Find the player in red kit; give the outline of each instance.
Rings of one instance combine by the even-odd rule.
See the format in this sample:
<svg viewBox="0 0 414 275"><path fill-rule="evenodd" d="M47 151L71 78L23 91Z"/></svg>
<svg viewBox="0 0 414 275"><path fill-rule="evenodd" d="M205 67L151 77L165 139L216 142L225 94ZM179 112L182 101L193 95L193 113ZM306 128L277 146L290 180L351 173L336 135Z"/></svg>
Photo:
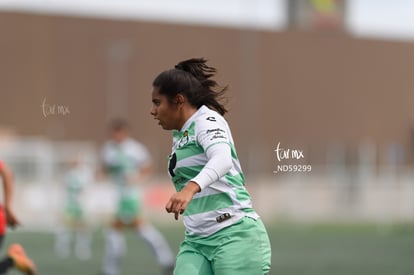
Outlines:
<svg viewBox="0 0 414 275"><path fill-rule="evenodd" d="M2 245L6 231L6 227L9 226L13 228L20 224L19 223L18 220L12 210L11 205L12 196L13 190L13 175L10 169L4 162L0 160L0 175L2 180L4 197L3 205L0 204L0 247ZM23 248L20 244L13 244L9 246L6 257L0 260L0 274L6 274L9 269L14 267L19 270L23 273L29 275L35 275L35 266L33 262L27 256Z"/></svg>

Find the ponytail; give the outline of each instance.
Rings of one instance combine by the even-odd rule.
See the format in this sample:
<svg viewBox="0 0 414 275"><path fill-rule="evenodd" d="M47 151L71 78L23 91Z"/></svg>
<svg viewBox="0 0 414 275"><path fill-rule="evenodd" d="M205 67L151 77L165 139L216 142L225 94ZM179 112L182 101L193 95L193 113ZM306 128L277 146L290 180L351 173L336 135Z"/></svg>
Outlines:
<svg viewBox="0 0 414 275"><path fill-rule="evenodd" d="M217 82L211 78L216 74L217 70L213 67L209 67L206 63L208 61L203 58L192 58L178 63L174 68L163 72L157 76L153 82L153 86L159 88L159 93L167 96L170 102L174 102L176 95L180 93L186 97L190 104L198 109L203 105L205 105L223 115L228 111L221 102L224 98L224 94L228 87L222 87L220 88Z"/></svg>

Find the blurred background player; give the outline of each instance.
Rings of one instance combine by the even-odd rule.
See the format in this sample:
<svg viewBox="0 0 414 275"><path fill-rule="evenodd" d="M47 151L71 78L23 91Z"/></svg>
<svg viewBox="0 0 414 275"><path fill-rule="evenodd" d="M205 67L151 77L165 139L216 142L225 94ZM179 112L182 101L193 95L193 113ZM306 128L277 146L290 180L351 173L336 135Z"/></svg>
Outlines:
<svg viewBox="0 0 414 275"><path fill-rule="evenodd" d="M0 175L2 179L3 184L4 202L3 206L0 205L0 248L3 243L6 231L6 225L7 225L13 228L19 224L18 220L14 214L11 207L11 203L13 190L13 176L11 171L9 167L4 164L2 160L0 160ZM21 271L25 274L35 274L35 266L33 262L26 255L24 250L21 245L17 244L13 244L9 246L7 255L4 259L0 260L0 274L6 274L10 268L14 267Z"/></svg>
<svg viewBox="0 0 414 275"><path fill-rule="evenodd" d="M174 258L171 250L168 244L160 232L149 223L143 220L140 215L141 205L136 183L148 177L151 172L151 159L148 151L145 146L129 137L127 121L121 119L116 119L110 124L111 139L105 143L102 152L102 160L104 173L109 176L111 181L116 184L118 191L118 200L116 216L111 227L106 233L106 245L105 256L102 269L103 275L114 275L119 274L119 270L120 260L125 251L125 242L124 237L121 231L125 228L130 228L136 231L137 235L143 238L152 249L159 263L163 270L164 274L172 274L174 263Z"/></svg>
<svg viewBox="0 0 414 275"><path fill-rule="evenodd" d="M91 235L85 219L85 212L81 197L84 190L90 178L90 173L81 165L79 160L75 159L69 164L69 168L63 178L65 193L65 200L62 223L58 228L55 235L55 250L58 256L65 258L70 256L72 240L75 240L74 250L75 256L81 260L88 260L91 256Z"/></svg>

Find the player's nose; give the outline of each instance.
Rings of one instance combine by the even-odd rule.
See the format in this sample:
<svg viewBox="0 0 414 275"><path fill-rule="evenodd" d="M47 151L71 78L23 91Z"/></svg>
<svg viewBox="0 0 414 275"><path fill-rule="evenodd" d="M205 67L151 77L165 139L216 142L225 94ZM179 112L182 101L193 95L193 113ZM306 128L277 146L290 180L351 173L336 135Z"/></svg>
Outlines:
<svg viewBox="0 0 414 275"><path fill-rule="evenodd" d="M156 114L156 109L154 105L152 106L151 106L150 110L150 114L153 116L157 115Z"/></svg>

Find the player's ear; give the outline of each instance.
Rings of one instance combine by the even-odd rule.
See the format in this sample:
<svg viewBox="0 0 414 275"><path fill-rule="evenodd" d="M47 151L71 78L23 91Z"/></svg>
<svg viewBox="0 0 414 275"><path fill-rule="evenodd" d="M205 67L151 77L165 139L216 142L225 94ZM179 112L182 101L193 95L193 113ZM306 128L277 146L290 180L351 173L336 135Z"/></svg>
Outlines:
<svg viewBox="0 0 414 275"><path fill-rule="evenodd" d="M180 93L179 93L176 95L175 102L180 105L184 103L185 101L185 97Z"/></svg>

